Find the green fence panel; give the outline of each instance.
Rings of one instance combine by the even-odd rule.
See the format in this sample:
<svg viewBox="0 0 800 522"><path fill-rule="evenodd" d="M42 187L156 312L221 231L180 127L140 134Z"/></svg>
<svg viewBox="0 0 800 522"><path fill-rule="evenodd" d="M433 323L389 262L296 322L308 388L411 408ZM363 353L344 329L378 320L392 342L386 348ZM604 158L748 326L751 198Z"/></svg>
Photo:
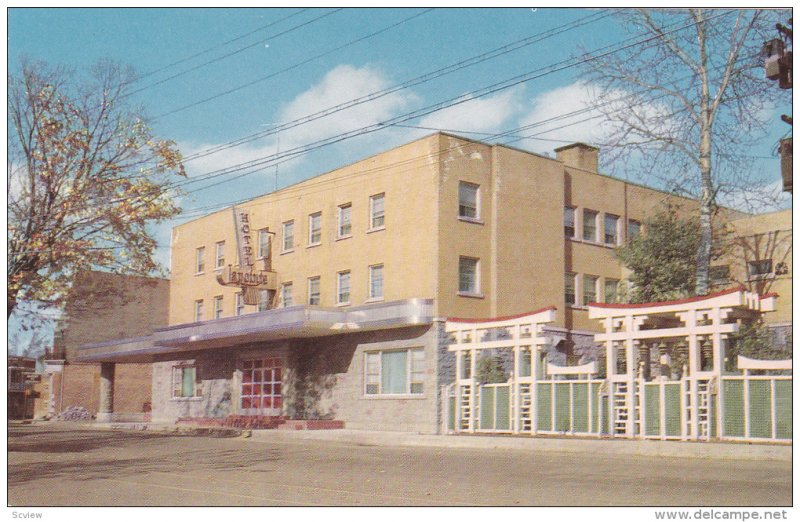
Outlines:
<svg viewBox="0 0 800 522"><path fill-rule="evenodd" d="M588 416L588 398L587 394L589 389L589 385L585 383L575 383L573 386L573 431L579 433L589 433Z"/></svg>
<svg viewBox="0 0 800 522"><path fill-rule="evenodd" d="M556 420L555 425L555 430L561 432L568 432L570 428L570 386L568 383L557 383L555 386L555 416Z"/></svg>
<svg viewBox="0 0 800 522"><path fill-rule="evenodd" d="M599 433L601 430L601 418L600 420L601 404L600 390L601 384L599 383L592 383L591 386L591 422L589 431L592 433Z"/></svg>
<svg viewBox="0 0 800 522"><path fill-rule="evenodd" d="M455 421L456 401L455 396L448 397L448 410L447 427L450 431L455 429Z"/></svg>
<svg viewBox="0 0 800 522"><path fill-rule="evenodd" d="M495 417L496 415L495 429L502 430L506 430L510 429L510 417L509 413L510 397L510 389L507 385L503 387L498 387L495 389L496 397L496 406Z"/></svg>
<svg viewBox="0 0 800 522"><path fill-rule="evenodd" d="M776 436L780 439L792 439L792 381L784 380L777 380L775 384L776 426Z"/></svg>
<svg viewBox="0 0 800 522"><path fill-rule="evenodd" d="M665 392L665 432L667 436L681 436L681 387L680 383L664 384Z"/></svg>
<svg viewBox="0 0 800 522"><path fill-rule="evenodd" d="M553 429L552 425L551 404L552 400L551 395L551 384L537 383L537 429L543 431L550 431Z"/></svg>
<svg viewBox="0 0 800 522"><path fill-rule="evenodd" d="M644 404L645 410L644 414L645 424L645 435L654 436L660 435L661 422L660 419L660 385L644 385Z"/></svg>
<svg viewBox="0 0 800 522"><path fill-rule="evenodd" d="M771 418L771 397L770 382L766 380L751 380L749 383L749 391L750 437L761 438L771 438L772 431Z"/></svg>
<svg viewBox="0 0 800 522"><path fill-rule="evenodd" d="M744 424L744 403L743 382L740 380L722 379L723 405L723 416L722 435L728 437L744 437L745 433Z"/></svg>
<svg viewBox="0 0 800 522"><path fill-rule="evenodd" d="M717 437L717 394L711 394L709 400L710 400L709 409L709 435L712 439Z"/></svg>
<svg viewBox="0 0 800 522"><path fill-rule="evenodd" d="M493 429L494 417L494 399L495 389L492 387L480 387L480 429Z"/></svg>

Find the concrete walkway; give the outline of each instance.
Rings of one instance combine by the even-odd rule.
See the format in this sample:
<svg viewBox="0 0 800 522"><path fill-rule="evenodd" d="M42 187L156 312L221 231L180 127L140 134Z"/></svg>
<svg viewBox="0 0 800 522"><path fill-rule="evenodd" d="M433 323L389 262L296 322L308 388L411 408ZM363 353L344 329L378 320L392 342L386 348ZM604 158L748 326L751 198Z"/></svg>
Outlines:
<svg viewBox="0 0 800 522"><path fill-rule="evenodd" d="M402 432L356 430L350 429L328 430L242 430L227 428L197 428L168 424L118 423L104 424L95 422L94 427L109 429L131 429L158 432L166 431L187 435L226 437L239 436L261 441L289 442L293 440L316 440L370 446L399 447L418 447L488 449L501 449L568 454L601 454L623 456L639 456L756 461L792 462L792 445L738 443L732 442L695 442L607 439L578 439L574 438L474 435L432 435Z"/></svg>

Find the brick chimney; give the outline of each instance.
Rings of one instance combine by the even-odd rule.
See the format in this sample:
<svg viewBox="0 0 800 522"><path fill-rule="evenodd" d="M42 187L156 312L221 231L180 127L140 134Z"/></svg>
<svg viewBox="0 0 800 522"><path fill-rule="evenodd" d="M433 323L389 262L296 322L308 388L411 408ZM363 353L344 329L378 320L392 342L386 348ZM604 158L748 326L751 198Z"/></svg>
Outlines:
<svg viewBox="0 0 800 522"><path fill-rule="evenodd" d="M599 148L587 144L578 142L555 149L557 160L562 161L566 166L595 173L598 173L598 158Z"/></svg>

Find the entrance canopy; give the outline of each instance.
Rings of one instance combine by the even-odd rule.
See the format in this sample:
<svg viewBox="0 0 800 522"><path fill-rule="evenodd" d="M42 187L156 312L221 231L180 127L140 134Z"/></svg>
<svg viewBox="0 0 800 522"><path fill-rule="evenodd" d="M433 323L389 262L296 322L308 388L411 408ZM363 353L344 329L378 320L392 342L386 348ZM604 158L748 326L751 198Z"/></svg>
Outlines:
<svg viewBox="0 0 800 522"><path fill-rule="evenodd" d="M83 345L79 349L78 362L150 362L158 355L199 350L228 348L239 345L286 339L317 337L431 324L433 320L433 299L409 299L368 305L346 309L334 309L302 305L247 314L239 316L172 326L158 329L150 336Z"/></svg>

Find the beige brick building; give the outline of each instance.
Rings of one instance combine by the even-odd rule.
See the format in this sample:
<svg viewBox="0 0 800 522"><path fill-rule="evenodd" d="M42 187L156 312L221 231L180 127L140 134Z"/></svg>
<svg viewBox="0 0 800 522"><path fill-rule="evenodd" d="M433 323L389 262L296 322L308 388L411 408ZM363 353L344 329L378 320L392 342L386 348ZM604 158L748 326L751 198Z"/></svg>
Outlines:
<svg viewBox="0 0 800 522"><path fill-rule="evenodd" d="M78 359L103 362L106 371L99 385L102 397L113 384L115 363L153 363L153 420L254 415L336 419L353 428L438 432L441 422L441 387L454 379L454 360L444 344L443 319L506 317L552 306L558 309L544 356L560 363L591 359L595 322L589 320L586 303L615 299L626 275L612 251L639 230L642 220L664 203L677 204L689 213L697 203L597 173L597 149L581 143L556 149L556 159L501 145L489 145L440 132L278 191L173 228L168 327L155 328L151 336L83 346ZM727 212L744 230L745 214Z"/></svg>

